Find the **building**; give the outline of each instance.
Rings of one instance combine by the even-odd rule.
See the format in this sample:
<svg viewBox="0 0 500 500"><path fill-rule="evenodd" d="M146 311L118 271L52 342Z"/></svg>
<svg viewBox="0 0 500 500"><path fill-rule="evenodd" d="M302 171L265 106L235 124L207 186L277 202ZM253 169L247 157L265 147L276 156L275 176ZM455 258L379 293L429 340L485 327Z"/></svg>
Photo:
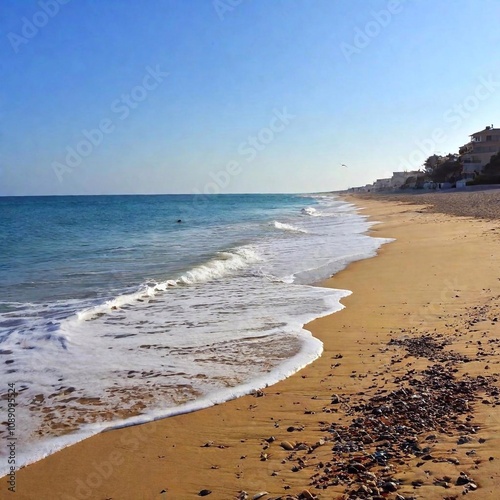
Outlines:
<svg viewBox="0 0 500 500"><path fill-rule="evenodd" d="M384 178L382 179L377 179L373 184L373 188L375 191L379 191L390 190L391 188L391 178Z"/></svg>
<svg viewBox="0 0 500 500"><path fill-rule="evenodd" d="M347 189L348 192L351 193L355 192L360 193L367 193L372 191L373 189L373 184L366 184L365 186L353 187Z"/></svg>
<svg viewBox="0 0 500 500"><path fill-rule="evenodd" d="M483 130L470 135L471 141L467 144L461 147L459 151L463 164L463 177L467 179L473 178L483 170L484 166L488 164L492 156L500 151L500 128L494 128L492 124Z"/></svg>
<svg viewBox="0 0 500 500"><path fill-rule="evenodd" d="M391 180L391 187L394 189L400 189L407 183L408 179L412 178L416 178L420 175L424 175L419 171L412 171L410 172L404 171L402 172L393 172Z"/></svg>

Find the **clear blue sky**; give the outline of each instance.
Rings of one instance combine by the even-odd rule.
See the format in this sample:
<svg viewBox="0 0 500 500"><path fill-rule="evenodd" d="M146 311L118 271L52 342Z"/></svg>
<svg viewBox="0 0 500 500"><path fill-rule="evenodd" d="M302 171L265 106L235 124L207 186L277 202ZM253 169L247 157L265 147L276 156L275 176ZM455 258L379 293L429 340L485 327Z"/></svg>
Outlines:
<svg viewBox="0 0 500 500"><path fill-rule="evenodd" d="M403 0L216 0L138 1L126 0L3 0L0 24L0 195L55 194L238 192L306 192L339 189L364 184L395 171L421 165L420 159L434 152L454 152L473 133L492 123L500 127L500 28L500 0Z"/></svg>

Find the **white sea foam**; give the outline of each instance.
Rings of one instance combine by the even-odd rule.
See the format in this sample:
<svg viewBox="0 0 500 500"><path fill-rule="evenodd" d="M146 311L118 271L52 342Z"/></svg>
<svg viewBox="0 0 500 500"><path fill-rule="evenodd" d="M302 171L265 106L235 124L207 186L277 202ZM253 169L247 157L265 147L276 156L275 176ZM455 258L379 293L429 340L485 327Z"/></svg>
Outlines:
<svg viewBox="0 0 500 500"><path fill-rule="evenodd" d="M312 216L316 216L320 215L317 210L313 207L304 207L306 208L302 208L301 213L305 215Z"/></svg>
<svg viewBox="0 0 500 500"><path fill-rule="evenodd" d="M219 252L216 258L185 273L178 281L185 284L202 283L214 279L221 278L232 272L246 268L249 264L254 263L259 261L259 257L253 248L248 247L246 248L239 248L232 251Z"/></svg>
<svg viewBox="0 0 500 500"><path fill-rule="evenodd" d="M294 226L290 224L282 223L278 221L272 221L272 226L278 229L288 231L302 233L306 234L307 230Z"/></svg>
<svg viewBox="0 0 500 500"><path fill-rule="evenodd" d="M296 336L301 342L300 352L285 361L265 375L256 377L249 381L234 387L216 390L196 400L166 409L151 409L148 413L125 419L118 419L112 422L89 424L84 426L72 434L40 440L35 449L28 452L22 451L16 456L18 466L24 466L42 459L66 447L77 443L103 431L132 426L203 409L246 395L274 384L290 376L309 364L319 357L323 350L323 343L315 338L307 330L301 330ZM0 464L0 477L8 473L8 467ZM344 306L334 308L330 312L334 312Z"/></svg>

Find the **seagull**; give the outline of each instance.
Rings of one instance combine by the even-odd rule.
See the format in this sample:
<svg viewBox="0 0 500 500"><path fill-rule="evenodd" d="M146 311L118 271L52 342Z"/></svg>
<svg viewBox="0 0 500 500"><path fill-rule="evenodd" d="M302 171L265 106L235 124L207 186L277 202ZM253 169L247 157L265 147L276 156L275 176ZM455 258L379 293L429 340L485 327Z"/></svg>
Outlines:
<svg viewBox="0 0 500 500"><path fill-rule="evenodd" d="M347 168L347 165L343 164L341 164L341 166Z"/></svg>

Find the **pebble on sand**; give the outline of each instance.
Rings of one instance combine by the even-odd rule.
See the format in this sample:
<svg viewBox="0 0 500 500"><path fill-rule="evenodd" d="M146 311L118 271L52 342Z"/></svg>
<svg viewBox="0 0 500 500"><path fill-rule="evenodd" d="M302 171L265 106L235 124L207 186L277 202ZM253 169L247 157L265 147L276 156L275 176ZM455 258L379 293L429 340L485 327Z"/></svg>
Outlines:
<svg viewBox="0 0 500 500"><path fill-rule="evenodd" d="M263 491L256 493L252 498L252 500L257 500L269 494L267 491Z"/></svg>

